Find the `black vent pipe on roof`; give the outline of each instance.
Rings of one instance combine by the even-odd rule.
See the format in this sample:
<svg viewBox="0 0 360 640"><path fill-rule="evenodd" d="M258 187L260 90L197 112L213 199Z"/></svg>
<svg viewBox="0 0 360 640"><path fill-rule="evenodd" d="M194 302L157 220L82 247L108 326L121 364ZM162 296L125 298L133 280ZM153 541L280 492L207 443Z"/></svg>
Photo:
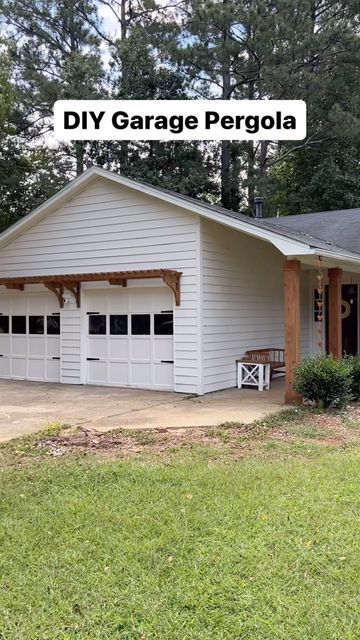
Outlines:
<svg viewBox="0 0 360 640"><path fill-rule="evenodd" d="M255 219L262 219L263 217L263 208L264 198L260 196L256 196L254 199L255 205Z"/></svg>

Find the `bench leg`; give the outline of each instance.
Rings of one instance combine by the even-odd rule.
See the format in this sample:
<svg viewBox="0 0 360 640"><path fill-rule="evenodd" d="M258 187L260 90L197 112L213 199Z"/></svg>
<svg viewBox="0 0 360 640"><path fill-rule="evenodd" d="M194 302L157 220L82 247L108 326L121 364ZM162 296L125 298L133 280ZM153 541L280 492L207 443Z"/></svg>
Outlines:
<svg viewBox="0 0 360 640"><path fill-rule="evenodd" d="M271 368L270 366L265 366L265 387L268 391L270 388Z"/></svg>
<svg viewBox="0 0 360 640"><path fill-rule="evenodd" d="M263 391L264 383L264 369L265 369L264 365L260 364L258 366L258 387L259 391Z"/></svg>
<svg viewBox="0 0 360 640"><path fill-rule="evenodd" d="M242 387L242 368L241 364L238 363L237 366L237 385L238 389L241 389Z"/></svg>

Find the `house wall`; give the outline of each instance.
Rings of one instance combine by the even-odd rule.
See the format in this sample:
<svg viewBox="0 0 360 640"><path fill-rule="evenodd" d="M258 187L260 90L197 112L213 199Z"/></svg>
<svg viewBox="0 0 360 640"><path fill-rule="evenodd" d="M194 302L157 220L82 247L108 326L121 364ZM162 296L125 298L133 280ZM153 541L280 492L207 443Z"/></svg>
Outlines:
<svg viewBox="0 0 360 640"><path fill-rule="evenodd" d="M0 276L50 275L159 268L171 268L182 272L181 287L181 307L174 307L174 389L179 392L202 393L235 386L235 359L251 348L284 347L282 254L269 244L190 213L180 208L100 178L86 187L65 204L14 239L0 251ZM84 326L83 309L77 309L74 301L61 310L61 382L84 383ZM301 308L302 355L307 355L310 349L311 317L311 287L308 273L302 273Z"/></svg>
<svg viewBox="0 0 360 640"><path fill-rule="evenodd" d="M74 299L70 304L60 310L61 324L60 351L61 358L60 379L61 383L75 384L79 384L83 382L82 369L82 337L81 333L82 321L81 309L77 308Z"/></svg>
<svg viewBox="0 0 360 640"><path fill-rule="evenodd" d="M311 355L315 355L325 350L326 338L326 332L325 328L326 324L326 309L324 306L324 319L320 327L314 320L314 293L318 285L317 271L311 270L308 275L309 297L309 352ZM358 343L360 346L360 274L347 271L343 271L342 280L342 284L353 284L358 286L358 307L357 311L358 315ZM324 287L329 283L327 275L327 269L323 268L323 283ZM322 348L319 346L320 338L322 343Z"/></svg>
<svg viewBox="0 0 360 640"><path fill-rule="evenodd" d="M0 253L0 276L65 274L160 268L170 268L182 271L181 288L181 307L174 307L174 334L175 390L181 392L200 392L199 344L200 338L199 221L198 216L103 179L98 179L61 207L9 243ZM73 305L61 311L63 332L61 341L62 349L62 382L81 382L80 366L81 332L80 315Z"/></svg>
<svg viewBox="0 0 360 640"><path fill-rule="evenodd" d="M270 347L284 348L283 284L282 266L284 258L282 254L269 244L234 231L213 222L201 220L202 304L203 386L204 393L216 390L236 386L236 372L235 359L242 356L246 350ZM301 273L301 314L302 356L307 355L309 350L309 294L308 277L306 273Z"/></svg>

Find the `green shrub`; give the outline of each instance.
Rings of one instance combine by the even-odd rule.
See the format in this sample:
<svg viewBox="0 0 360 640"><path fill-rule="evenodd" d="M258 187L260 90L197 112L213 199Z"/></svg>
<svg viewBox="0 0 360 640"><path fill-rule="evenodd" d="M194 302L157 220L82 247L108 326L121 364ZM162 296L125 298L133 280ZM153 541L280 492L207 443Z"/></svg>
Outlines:
<svg viewBox="0 0 360 640"><path fill-rule="evenodd" d="M299 365L296 371L295 390L300 393L304 400L315 402L316 405L324 408L335 407L340 408L344 407L351 398L352 394L352 366L349 359L337 359L331 356L319 355L314 357L306 359Z"/></svg>
<svg viewBox="0 0 360 640"><path fill-rule="evenodd" d="M346 358L346 359L350 365L351 369L351 392L352 398L357 400L360 399L360 356L350 356Z"/></svg>

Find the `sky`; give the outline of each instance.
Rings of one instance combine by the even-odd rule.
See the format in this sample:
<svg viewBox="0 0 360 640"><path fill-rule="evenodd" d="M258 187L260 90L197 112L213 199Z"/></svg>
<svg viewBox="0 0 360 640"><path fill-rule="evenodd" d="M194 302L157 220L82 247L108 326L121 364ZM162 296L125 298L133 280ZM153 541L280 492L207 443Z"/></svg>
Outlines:
<svg viewBox="0 0 360 640"><path fill-rule="evenodd" d="M120 26L114 14L108 6L101 3L99 3L98 8L99 14L103 22L103 25L106 31L114 38L121 36L120 35Z"/></svg>

